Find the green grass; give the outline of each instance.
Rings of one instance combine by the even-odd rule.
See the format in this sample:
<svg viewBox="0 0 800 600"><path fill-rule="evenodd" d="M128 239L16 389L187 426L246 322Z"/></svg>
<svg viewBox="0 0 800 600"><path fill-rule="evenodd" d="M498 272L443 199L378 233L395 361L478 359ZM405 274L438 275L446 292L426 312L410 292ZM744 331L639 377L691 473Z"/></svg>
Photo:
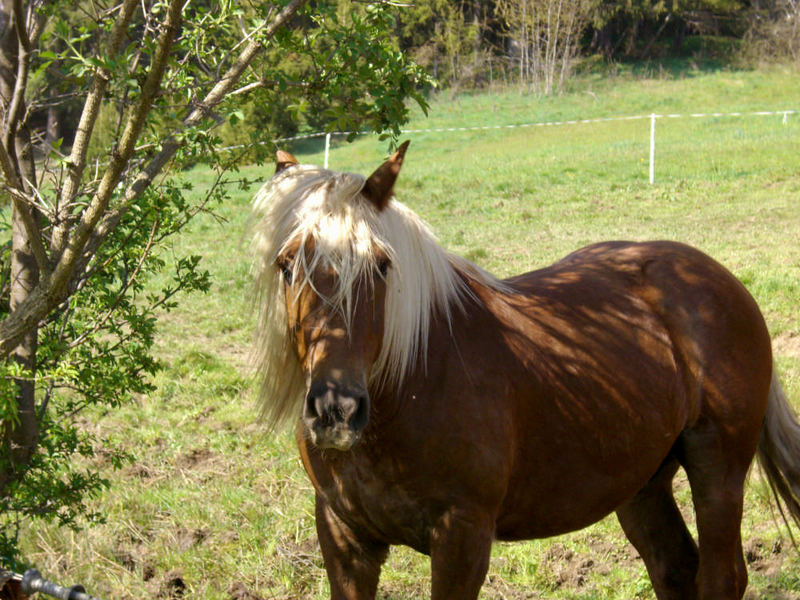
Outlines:
<svg viewBox="0 0 800 600"><path fill-rule="evenodd" d="M224 224L203 214L176 244L175 253L202 253L215 282L209 295L183 298L180 307L163 318L157 352L169 365L156 379L157 392L109 413L85 415L86 427L108 433L136 457L134 463L115 473L108 471L113 487L95 502L108 517L77 535L38 523L24 532L24 553L44 574L63 583L82 582L92 593L108 599L185 597L201 599L326 598L327 586L314 534L312 489L298 461L290 432L271 433L258 424L249 393L252 383L247 363L253 325L245 227L252 193L236 190L230 203L219 208ZM604 239L677 239L696 245L730 267L752 291L767 317L789 397L800 403L800 114L783 124L780 117L732 117L658 120L656 185L647 184L649 124L646 120L480 131L415 134L396 191L399 198L425 217L445 246L501 276L545 265L582 245ZM435 98L428 117L416 114L409 128L500 125L621 115L799 109L800 79L792 70L702 72L689 69L676 78L657 71L651 78L634 77L621 66L619 71L580 79L569 94L544 99L515 91ZM555 539L496 545L483 598L613 599L654 598L644 568L611 517L588 529ZM800 595L800 560L772 511L766 485L754 474L746 500L743 535L750 560L750 598L788 598ZM422 599L430 594L428 559L399 547L392 552L381 580L380 599ZM330 158L331 168L369 173L385 156L385 144L365 137L353 144L335 143ZM322 163L319 141L290 147L303 161ZM693 520L688 486L679 478L675 490L690 524ZM188 174L199 196L212 177L200 166ZM270 165L243 169L247 177L269 178Z"/></svg>

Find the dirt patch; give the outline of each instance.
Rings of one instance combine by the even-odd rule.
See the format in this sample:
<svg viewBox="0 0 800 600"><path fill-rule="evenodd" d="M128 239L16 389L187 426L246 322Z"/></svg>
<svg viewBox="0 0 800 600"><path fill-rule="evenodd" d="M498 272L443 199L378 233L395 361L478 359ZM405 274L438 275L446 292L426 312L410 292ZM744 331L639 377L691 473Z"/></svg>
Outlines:
<svg viewBox="0 0 800 600"><path fill-rule="evenodd" d="M597 535L590 535L582 541L581 551L570 547L569 543L555 542L534 559L538 564L537 577L538 583L524 586L505 580L503 574L491 570L483 586L482 597L493 600L526 600L575 596L591 598L603 594L597 587L606 577L619 570L633 577L644 568L641 558L632 546Z"/></svg>
<svg viewBox="0 0 800 600"><path fill-rule="evenodd" d="M229 476L232 463L236 461L235 457L215 452L206 448L197 448L177 455L174 460L175 469L188 481L196 482L200 484L214 480L216 481Z"/></svg>
<svg viewBox="0 0 800 600"><path fill-rule="evenodd" d="M750 572L757 572L769 577L777 576L780 572L783 561L782 544L780 540L776 540L773 544L769 545L759 538L755 538L746 542L743 547L745 558Z"/></svg>
<svg viewBox="0 0 800 600"><path fill-rule="evenodd" d="M313 536L297 544L293 537L288 535L282 537L276 545L276 552L285 562L293 564L295 568L302 569L314 569L321 566L321 552L317 537Z"/></svg>
<svg viewBox="0 0 800 600"><path fill-rule="evenodd" d="M229 588L227 592L230 596L230 600L266 600L265 598L253 592L242 582L234 582Z"/></svg>
<svg viewBox="0 0 800 600"><path fill-rule="evenodd" d="M179 528L175 535L177 548L184 552L194 547L202 544L210 535L210 530L202 526L201 528L191 529L187 529Z"/></svg>
<svg viewBox="0 0 800 600"><path fill-rule="evenodd" d="M610 570L610 562L618 563L633 559L626 553L619 553L619 548L612 544L591 538L587 541L591 549L591 553L577 553L560 543L553 544L544 554L542 558L542 569L549 574L550 585L557 589L565 588L569 589L580 588L585 585L589 576L594 573L607 574Z"/></svg>
<svg viewBox="0 0 800 600"><path fill-rule="evenodd" d="M155 598L162 600L178 600L186 597L187 587L180 571L174 571L167 574L159 580L157 588L155 592Z"/></svg>
<svg viewBox="0 0 800 600"><path fill-rule="evenodd" d="M533 600L541 597L534 592L521 590L517 587L511 585L501 577L494 575L490 575L485 582L482 588L481 598L505 600Z"/></svg>
<svg viewBox="0 0 800 600"><path fill-rule="evenodd" d="M149 465L141 463L137 463L124 470L126 477L145 480L150 479L155 475L155 470Z"/></svg>
<svg viewBox="0 0 800 600"><path fill-rule="evenodd" d="M177 456L176 465L181 468L193 468L203 463L205 463L213 459L216 455L211 451L205 448L198 448Z"/></svg>
<svg viewBox="0 0 800 600"><path fill-rule="evenodd" d="M156 573L152 553L148 548L146 543L140 543L128 546L118 546L112 550L115 562L128 571L133 574L140 570L142 581L147 582L153 579Z"/></svg>
<svg viewBox="0 0 800 600"><path fill-rule="evenodd" d="M794 358L800 358L800 333L789 331L776 336L773 340L773 350L775 354L787 356Z"/></svg>

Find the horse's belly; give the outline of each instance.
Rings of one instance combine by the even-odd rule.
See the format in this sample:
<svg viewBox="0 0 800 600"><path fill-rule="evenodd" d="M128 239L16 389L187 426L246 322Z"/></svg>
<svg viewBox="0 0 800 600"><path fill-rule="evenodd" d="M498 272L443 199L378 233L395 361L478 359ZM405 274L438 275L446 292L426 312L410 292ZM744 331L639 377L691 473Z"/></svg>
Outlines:
<svg viewBox="0 0 800 600"><path fill-rule="evenodd" d="M569 437L559 437L557 433L538 443L534 439L512 476L506 496L497 519L496 537L503 540L528 539L553 536L583 528L603 518L636 494L656 472L668 456L680 432L680 426L669 427L660 422L641 425L638 431L634 425L622 426L618 421L616 430L610 427L587 431L573 431Z"/></svg>
<svg viewBox="0 0 800 600"><path fill-rule="evenodd" d="M545 494L532 494L529 501L518 502L511 506L504 506L496 525L496 538L505 541L544 538L559 535L584 528L602 519L631 497L644 485L619 485L613 482L608 482L598 486L596 482L592 483L593 490L586 492L582 482L576 482L567 489L549 491Z"/></svg>

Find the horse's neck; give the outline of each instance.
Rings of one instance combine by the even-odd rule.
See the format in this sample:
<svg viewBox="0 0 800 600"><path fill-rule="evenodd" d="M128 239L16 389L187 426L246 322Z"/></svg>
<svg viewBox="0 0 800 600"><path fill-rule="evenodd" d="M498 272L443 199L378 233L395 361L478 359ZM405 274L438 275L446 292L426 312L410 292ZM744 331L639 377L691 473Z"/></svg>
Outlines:
<svg viewBox="0 0 800 600"><path fill-rule="evenodd" d="M420 428L418 418L429 419L429 425L445 423L464 401L475 402L475 390L483 390L497 398L507 381L520 376L521 363L512 353L505 335L509 330L500 325L495 309L498 302L497 292L478 283L470 282L473 297L464 298L463 309L453 306L449 323L440 314L432 317L426 353L418 358L411 369L395 384L377 386L370 390L372 405L370 423L372 438L377 446L395 441L405 447L411 439L423 444L426 427Z"/></svg>
<svg viewBox="0 0 800 600"><path fill-rule="evenodd" d="M467 288L462 295L459 302L453 301L450 307L450 317L448 321L441 309L431 316L426 349L417 358L409 371L396 386L384 386L383 391L390 396L396 391L402 396L402 389L422 385L431 386L438 378L446 376L449 371L463 372L465 377L469 377L470 365L482 363L484 359L489 359L505 345L504 333L515 326L512 320L519 319L513 312L513 289L509 287L500 290L468 277L464 277Z"/></svg>

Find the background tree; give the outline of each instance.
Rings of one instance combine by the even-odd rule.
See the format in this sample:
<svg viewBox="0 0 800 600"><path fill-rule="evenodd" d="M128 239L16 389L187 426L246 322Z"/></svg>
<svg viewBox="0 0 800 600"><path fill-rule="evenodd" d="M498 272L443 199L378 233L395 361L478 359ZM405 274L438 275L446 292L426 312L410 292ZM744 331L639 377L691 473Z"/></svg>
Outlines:
<svg viewBox="0 0 800 600"><path fill-rule="evenodd" d="M591 50L598 51L606 56L623 57L638 59L649 58L658 53L656 42L671 40L669 46L672 53L681 53L687 34L725 36L737 39L741 38L746 30L750 15L750 3L745 0L612 0L605 2L593 1L590 11L592 30Z"/></svg>
<svg viewBox="0 0 800 600"><path fill-rule="evenodd" d="M396 30L401 47L409 51L417 62L427 68L434 78L444 86L461 88L477 86L491 82L496 78L494 57L502 56L499 31L495 19L495 0L474 0L455 2L444 0L418 0L399 14Z"/></svg>
<svg viewBox="0 0 800 600"><path fill-rule="evenodd" d="M279 3L191 2L180 0L57 2L0 0L0 192L4 200L0 287L0 549L5 565L13 564L16 529L21 519L41 515L71 526L87 515L86 499L106 483L90 467L80 471L70 459L77 453L90 456L101 448L117 465L125 458L105 441L99 443L78 427L77 416L88 405L113 406L150 387L148 376L160 367L151 354L157 311L171 308L179 291L208 290L209 282L197 256L182 256L169 266L157 251L197 213L225 200L226 182L240 155L221 151L220 125L253 119L252 141L263 143L284 131L290 113L296 123L314 106L324 106L325 127L397 132L407 116L406 98L425 104L417 89L427 79L389 40L394 8L384 3L359 5L344 15L333 2L283 1ZM182 193L186 185L167 175L200 160L217 170L217 182L199 204L189 205ZM173 272L158 292L144 292L146 278L170 268ZM274 147L254 144L250 157L260 158ZM77 125L70 131L62 115L75 114ZM54 138L56 115L61 115L61 137Z"/></svg>
<svg viewBox="0 0 800 600"><path fill-rule="evenodd" d="M543 93L548 94L561 87L571 71L572 63L580 47L580 37L588 21L588 2L584 0L571 1L559 0L498 0L497 5L498 12L504 20L518 66L520 83Z"/></svg>
<svg viewBox="0 0 800 600"><path fill-rule="evenodd" d="M443 87L462 89L515 79L540 91L557 90L579 58L599 55L608 60L644 60L697 54L719 60L737 61L740 42L755 53L791 58L796 20L796 0L581 0L575 3L552 0L464 0L457 2L438 0L417 0L399 15L396 30L401 46L426 67Z"/></svg>
<svg viewBox="0 0 800 600"><path fill-rule="evenodd" d="M753 19L745 37L745 51L749 58L755 61L763 60L770 61L788 61L796 65L800 59L800 0L765 0L755 4Z"/></svg>

